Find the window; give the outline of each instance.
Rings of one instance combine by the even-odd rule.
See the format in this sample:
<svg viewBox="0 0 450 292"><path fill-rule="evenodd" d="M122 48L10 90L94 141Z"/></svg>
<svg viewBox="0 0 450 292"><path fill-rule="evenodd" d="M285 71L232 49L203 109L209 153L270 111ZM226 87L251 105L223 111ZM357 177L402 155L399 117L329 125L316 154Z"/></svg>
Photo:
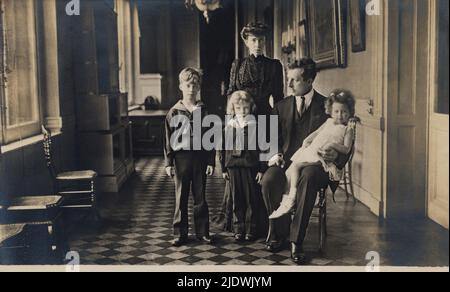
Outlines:
<svg viewBox="0 0 450 292"><path fill-rule="evenodd" d="M1 134L0 139L1 144L5 144L26 138L40 133L40 122L41 118L39 101L37 55L36 25L35 0L0 0L1 9L0 24L0 51L1 55L0 62L0 101L1 117L0 121L1 129Z"/></svg>

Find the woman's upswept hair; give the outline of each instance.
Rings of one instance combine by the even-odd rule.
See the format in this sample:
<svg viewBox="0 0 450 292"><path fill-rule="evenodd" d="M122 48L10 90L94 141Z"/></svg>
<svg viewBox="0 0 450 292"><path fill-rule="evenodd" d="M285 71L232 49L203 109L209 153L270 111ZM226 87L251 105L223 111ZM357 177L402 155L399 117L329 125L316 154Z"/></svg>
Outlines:
<svg viewBox="0 0 450 292"><path fill-rule="evenodd" d="M252 114L256 112L256 105L253 98L248 92L244 91L236 91L229 97L227 105L227 115L235 116L234 105L237 104L249 104L251 107L251 112Z"/></svg>
<svg viewBox="0 0 450 292"><path fill-rule="evenodd" d="M350 114L350 118L355 116L355 106L356 102L354 97L352 93L350 92L351 91L338 89L339 90L335 90L330 94L325 103L326 113L330 115L331 115L332 111L332 106L335 102L340 103L346 105L349 110Z"/></svg>
<svg viewBox="0 0 450 292"><path fill-rule="evenodd" d="M247 39L249 35L253 35L259 37L266 37L269 31L269 27L265 24L260 22L253 22L248 24L242 29L242 30L240 34L243 40L247 40Z"/></svg>

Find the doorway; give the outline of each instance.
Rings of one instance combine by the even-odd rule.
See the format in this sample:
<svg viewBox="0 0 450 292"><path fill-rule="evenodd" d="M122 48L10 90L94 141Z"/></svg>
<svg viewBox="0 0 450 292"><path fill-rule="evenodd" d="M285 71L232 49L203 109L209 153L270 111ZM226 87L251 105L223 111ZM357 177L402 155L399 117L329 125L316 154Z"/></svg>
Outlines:
<svg viewBox="0 0 450 292"><path fill-rule="evenodd" d="M226 100L227 102L226 90L228 86L231 67L235 57L235 11L234 0L227 0L222 2L223 8L215 11L211 13L210 21L208 24L204 17L200 15L200 62L203 70L202 99L204 103L208 106L209 113L224 117L226 109Z"/></svg>

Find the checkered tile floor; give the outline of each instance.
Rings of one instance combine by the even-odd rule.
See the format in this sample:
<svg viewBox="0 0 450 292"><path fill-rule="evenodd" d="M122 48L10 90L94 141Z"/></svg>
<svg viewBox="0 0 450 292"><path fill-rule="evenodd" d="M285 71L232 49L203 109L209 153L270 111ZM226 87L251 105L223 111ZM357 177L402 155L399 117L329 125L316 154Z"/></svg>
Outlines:
<svg viewBox="0 0 450 292"><path fill-rule="evenodd" d="M176 248L171 246L172 234L172 221L174 206L173 182L165 176L163 160L159 158L148 158L137 161L136 169L137 173L117 196L104 198L105 203L101 210L104 224L99 228L90 230L83 226L71 236L70 249L80 253L81 264L88 265L292 265L288 249L276 254L265 252L264 238L254 243L235 244L231 233L223 232L212 225L211 232L216 235L217 243L213 246L207 245L191 240L187 246ZM346 202L344 194L338 193L338 204L333 204L329 198L329 232L326 252L321 255L317 253L318 240L317 223L313 220L309 228L305 251L310 255L310 265L337 265L341 266L366 265L365 256L367 252L373 250L382 252L388 249L383 239L384 230L379 224L377 217L371 214L369 210L360 204L353 206L352 202ZM207 197L210 208L210 217L217 213L222 199L224 185L219 171L214 178L209 179L207 187ZM388 264L384 259L381 264Z"/></svg>

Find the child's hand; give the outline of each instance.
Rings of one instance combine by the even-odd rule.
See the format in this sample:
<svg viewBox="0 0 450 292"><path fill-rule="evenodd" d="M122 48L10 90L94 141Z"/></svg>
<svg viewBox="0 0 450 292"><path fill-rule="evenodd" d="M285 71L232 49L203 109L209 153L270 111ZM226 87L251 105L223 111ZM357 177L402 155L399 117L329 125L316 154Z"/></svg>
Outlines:
<svg viewBox="0 0 450 292"><path fill-rule="evenodd" d="M165 168L167 176L171 177L172 178L173 178L175 174L174 173L174 167L168 166L170 167L166 167L166 170Z"/></svg>
<svg viewBox="0 0 450 292"><path fill-rule="evenodd" d="M224 172L223 175L222 174L224 180L229 181L230 177L229 179L229 175L228 172Z"/></svg>
<svg viewBox="0 0 450 292"><path fill-rule="evenodd" d="M256 177L256 182L259 184L261 184L261 182L263 178L264 174L260 172L259 172Z"/></svg>
<svg viewBox="0 0 450 292"><path fill-rule="evenodd" d="M208 166L206 172L207 175L210 176L214 175L215 167L213 166Z"/></svg>

